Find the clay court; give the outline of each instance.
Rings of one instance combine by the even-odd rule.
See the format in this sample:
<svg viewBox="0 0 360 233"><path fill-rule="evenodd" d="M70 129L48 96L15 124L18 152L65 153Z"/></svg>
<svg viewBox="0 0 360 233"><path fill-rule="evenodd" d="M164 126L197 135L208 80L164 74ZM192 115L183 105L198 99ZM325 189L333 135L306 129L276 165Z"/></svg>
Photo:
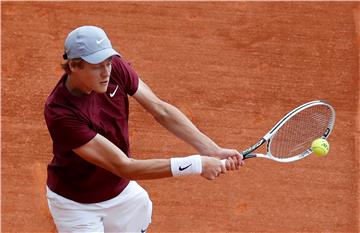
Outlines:
<svg viewBox="0 0 360 233"><path fill-rule="evenodd" d="M295 163L281 164L269 160L259 159L248 160L241 170L223 175L214 181L208 181L200 177L171 178L139 182L149 193L154 205L152 224L148 232L359 232L359 97L359 37L360 5L354 2L1 2L2 31L1 126L1 180L2 184L1 199L2 232L56 232L47 207L45 193L46 167L52 156L52 145L43 116L43 104L63 72L59 65L62 61L64 39L71 30L82 25L98 25L106 31L114 47L130 62L141 77L161 98L177 106L204 132L221 146L244 149L254 143L291 109L307 101L325 99L335 107L337 115L334 131L329 139L331 146L329 155L324 158L312 156ZM135 158L166 158L196 153L196 151L158 125L135 101L131 98L130 131L131 150Z"/></svg>

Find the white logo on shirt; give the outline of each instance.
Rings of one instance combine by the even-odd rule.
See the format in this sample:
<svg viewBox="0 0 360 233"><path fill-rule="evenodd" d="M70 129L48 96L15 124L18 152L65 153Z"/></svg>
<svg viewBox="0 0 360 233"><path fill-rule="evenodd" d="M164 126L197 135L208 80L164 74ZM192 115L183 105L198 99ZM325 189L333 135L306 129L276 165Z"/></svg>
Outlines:
<svg viewBox="0 0 360 233"><path fill-rule="evenodd" d="M115 92L116 93L118 89L118 85L117 85L114 91L109 93L109 95L111 98L115 96Z"/></svg>

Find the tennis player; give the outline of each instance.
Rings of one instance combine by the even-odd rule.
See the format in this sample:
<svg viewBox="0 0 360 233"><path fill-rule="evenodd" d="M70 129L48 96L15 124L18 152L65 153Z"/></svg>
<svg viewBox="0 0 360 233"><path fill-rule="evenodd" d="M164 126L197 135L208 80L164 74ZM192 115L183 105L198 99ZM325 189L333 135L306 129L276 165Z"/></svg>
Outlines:
<svg viewBox="0 0 360 233"><path fill-rule="evenodd" d="M145 232L151 222L152 204L146 191L135 182L135 180L160 178L187 175L200 175L207 179L212 180L227 170L236 170L243 164L242 157L237 150L222 148L197 129L184 114L175 107L159 99L152 91L138 76L131 66L118 52L113 49L110 41L102 29L94 26L82 26L69 33L65 41L65 48L63 68L65 72L46 101L44 113L47 126L53 142L53 158L48 166L47 193L49 209L59 232ZM175 135L195 148L199 154L168 159L156 159L140 160L132 158L129 147L128 126L129 104L127 96L131 96L138 102L163 126ZM221 164L220 159L227 159L226 165Z"/></svg>

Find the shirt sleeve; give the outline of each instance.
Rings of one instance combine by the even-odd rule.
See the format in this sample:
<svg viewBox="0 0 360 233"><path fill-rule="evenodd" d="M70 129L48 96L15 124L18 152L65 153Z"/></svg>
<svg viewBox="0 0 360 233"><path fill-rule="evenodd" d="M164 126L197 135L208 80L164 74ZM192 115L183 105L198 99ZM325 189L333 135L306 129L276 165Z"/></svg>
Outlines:
<svg viewBox="0 0 360 233"><path fill-rule="evenodd" d="M61 146L65 150L72 150L77 148L85 144L95 137L97 133L89 127L88 123L82 120L75 116L63 115L65 116L59 116L54 118L46 117L46 122L54 144Z"/></svg>
<svg viewBox="0 0 360 233"><path fill-rule="evenodd" d="M112 69L111 76L115 81L121 85L123 89L127 94L131 96L135 94L138 88L139 80L138 74L135 71L132 67L131 64L122 58L117 56L114 56L112 60Z"/></svg>

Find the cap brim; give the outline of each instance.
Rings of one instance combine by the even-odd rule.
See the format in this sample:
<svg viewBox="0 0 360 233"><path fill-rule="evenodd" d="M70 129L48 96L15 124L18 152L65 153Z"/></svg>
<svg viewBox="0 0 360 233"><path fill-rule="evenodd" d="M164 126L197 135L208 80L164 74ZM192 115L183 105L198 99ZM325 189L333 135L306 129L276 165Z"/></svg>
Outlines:
<svg viewBox="0 0 360 233"><path fill-rule="evenodd" d="M120 57L120 54L113 49L111 48L107 48L102 50L87 56L82 56L81 58L87 62L91 64L98 64L102 62L108 58L115 55L119 55Z"/></svg>

